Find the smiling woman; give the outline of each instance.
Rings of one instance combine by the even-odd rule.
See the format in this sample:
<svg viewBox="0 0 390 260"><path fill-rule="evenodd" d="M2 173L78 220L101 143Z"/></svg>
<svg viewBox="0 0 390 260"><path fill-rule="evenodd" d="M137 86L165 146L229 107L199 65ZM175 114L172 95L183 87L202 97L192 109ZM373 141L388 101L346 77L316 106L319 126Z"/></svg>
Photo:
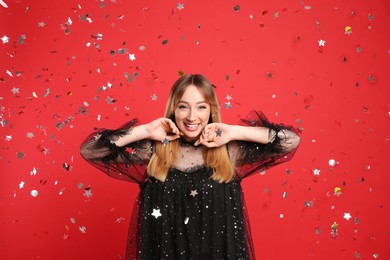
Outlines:
<svg viewBox="0 0 390 260"><path fill-rule="evenodd" d="M212 84L203 75L184 75L176 81L170 92L164 116L146 124L139 124L135 119L116 130L104 129L90 135L82 144L81 153L85 159L112 177L139 183L140 193L133 211L136 220L131 223L127 245L126 259L250 259L255 258L241 186L242 179L262 170L291 159L301 140L293 128L268 122L264 115L255 111L247 118L242 120L243 125L230 125L221 122L219 104Z"/></svg>

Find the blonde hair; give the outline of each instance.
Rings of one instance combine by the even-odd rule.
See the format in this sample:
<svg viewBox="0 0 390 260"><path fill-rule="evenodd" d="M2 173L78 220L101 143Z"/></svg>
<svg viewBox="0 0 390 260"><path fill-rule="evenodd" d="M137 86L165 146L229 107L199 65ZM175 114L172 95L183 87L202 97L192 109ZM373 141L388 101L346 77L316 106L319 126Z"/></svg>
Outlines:
<svg viewBox="0 0 390 260"><path fill-rule="evenodd" d="M213 86L208 79L201 75L197 74L193 75L184 75L177 80L172 87L167 102L165 112L165 117L169 118L175 122L175 110L187 87L191 85L195 85L203 95L206 101L210 106L210 116L209 123L216 122L221 122L221 117L219 107L219 103ZM169 168L177 161L179 142L179 138L164 145L160 142L156 142L155 149L147 168L149 175L163 182L166 179ZM234 167L229 157L226 145L214 148L206 148L202 150L204 161L207 166L213 169L213 174L211 178L221 183L232 181L234 174Z"/></svg>

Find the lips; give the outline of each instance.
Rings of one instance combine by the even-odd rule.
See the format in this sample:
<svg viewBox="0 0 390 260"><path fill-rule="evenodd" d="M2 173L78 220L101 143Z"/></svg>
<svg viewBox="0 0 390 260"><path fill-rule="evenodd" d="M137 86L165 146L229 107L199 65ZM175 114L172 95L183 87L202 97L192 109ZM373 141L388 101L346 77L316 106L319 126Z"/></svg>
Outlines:
<svg viewBox="0 0 390 260"><path fill-rule="evenodd" d="M187 130L190 131L196 131L198 129L199 125L200 124L184 124Z"/></svg>

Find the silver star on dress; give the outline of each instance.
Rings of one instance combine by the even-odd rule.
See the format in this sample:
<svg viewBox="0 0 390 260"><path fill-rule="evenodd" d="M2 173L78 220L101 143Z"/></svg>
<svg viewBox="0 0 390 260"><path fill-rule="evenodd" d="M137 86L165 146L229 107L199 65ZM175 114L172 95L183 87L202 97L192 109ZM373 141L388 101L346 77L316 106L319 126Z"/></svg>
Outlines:
<svg viewBox="0 0 390 260"><path fill-rule="evenodd" d="M153 215L156 219L161 216L163 215L160 213L160 209L153 209L153 213L150 215Z"/></svg>
<svg viewBox="0 0 390 260"><path fill-rule="evenodd" d="M191 196L195 197L198 193L197 190L191 190L190 196Z"/></svg>

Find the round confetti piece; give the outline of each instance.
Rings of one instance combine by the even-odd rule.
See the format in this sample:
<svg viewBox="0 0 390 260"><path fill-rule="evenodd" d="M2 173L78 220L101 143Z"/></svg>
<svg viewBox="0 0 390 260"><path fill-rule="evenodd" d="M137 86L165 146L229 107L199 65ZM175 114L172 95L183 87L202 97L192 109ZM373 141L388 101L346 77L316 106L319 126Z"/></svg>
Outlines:
<svg viewBox="0 0 390 260"><path fill-rule="evenodd" d="M32 190L31 193L32 198L33 197L37 197L38 195L38 191L36 190Z"/></svg>
<svg viewBox="0 0 390 260"><path fill-rule="evenodd" d="M336 165L336 161L334 159L330 159L329 162L330 167L331 166L335 166Z"/></svg>

